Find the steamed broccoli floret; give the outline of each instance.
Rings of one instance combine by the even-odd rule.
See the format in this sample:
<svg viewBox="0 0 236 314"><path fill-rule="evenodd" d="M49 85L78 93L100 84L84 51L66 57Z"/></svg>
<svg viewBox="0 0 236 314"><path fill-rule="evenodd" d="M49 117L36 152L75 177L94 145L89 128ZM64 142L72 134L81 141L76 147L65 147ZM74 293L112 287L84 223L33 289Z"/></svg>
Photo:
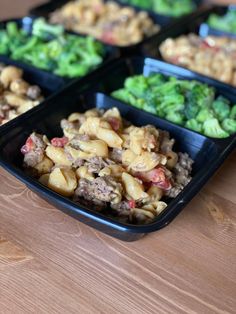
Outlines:
<svg viewBox="0 0 236 314"><path fill-rule="evenodd" d="M171 111L167 113L166 118L168 120L172 122L177 124L182 125L184 120L184 115L178 112Z"/></svg>
<svg viewBox="0 0 236 314"><path fill-rule="evenodd" d="M191 119L195 118L199 111L199 108L196 103L192 102L193 101L188 101L185 106L184 112L187 119Z"/></svg>
<svg viewBox="0 0 236 314"><path fill-rule="evenodd" d="M163 84L165 81L166 83L166 80L164 76L162 74L158 73L159 74L151 74L151 75L147 77L147 82L149 86L150 87L154 87L158 85Z"/></svg>
<svg viewBox="0 0 236 314"><path fill-rule="evenodd" d="M39 18L35 20L33 24L32 34L38 37L43 39L47 39L51 36L57 37L62 35L64 32L64 27L61 25L52 25L46 22L47 21L43 18Z"/></svg>
<svg viewBox="0 0 236 314"><path fill-rule="evenodd" d="M197 121L201 123L205 122L205 121L214 117L212 112L210 111L212 110L206 109L201 109L197 115L196 118Z"/></svg>
<svg viewBox="0 0 236 314"><path fill-rule="evenodd" d="M113 92L112 92L111 96L124 102L127 103L131 104L135 106L136 105L137 107L137 100L128 90L124 89L121 89L117 90Z"/></svg>
<svg viewBox="0 0 236 314"><path fill-rule="evenodd" d="M214 13L210 15L207 22L209 26L218 30L219 30L232 33L236 33L236 10L234 9L229 9L224 16L214 14Z"/></svg>
<svg viewBox="0 0 236 314"><path fill-rule="evenodd" d="M156 106L151 102L145 102L142 108L144 110L153 114L156 114L157 110L156 112Z"/></svg>
<svg viewBox="0 0 236 314"><path fill-rule="evenodd" d="M230 134L223 129L222 128L219 123L219 122L216 118L212 118L207 120L206 120L203 125L203 131L205 135L210 137L217 138L225 138L229 136Z"/></svg>
<svg viewBox="0 0 236 314"><path fill-rule="evenodd" d="M185 127L186 127L200 133L202 132L202 124L200 123L195 119L191 119L187 121L185 125Z"/></svg>
<svg viewBox="0 0 236 314"><path fill-rule="evenodd" d="M234 105L231 109L229 118L230 117L232 119L236 119L236 105Z"/></svg>
<svg viewBox="0 0 236 314"><path fill-rule="evenodd" d="M9 46L10 40L6 32L2 30L0 30L0 54L7 54L9 51Z"/></svg>
<svg viewBox="0 0 236 314"><path fill-rule="evenodd" d="M219 121L222 121L229 116L230 112L230 103L227 99L222 96L220 96L213 102L212 107Z"/></svg>
<svg viewBox="0 0 236 314"><path fill-rule="evenodd" d="M38 42L38 38L32 35L25 45L19 46L15 48L12 52L11 58L12 57L14 59L23 59L25 58L27 53L29 53L29 55L32 55L32 49L34 49ZM35 64L35 65L40 67L40 60L38 60L38 64Z"/></svg>
<svg viewBox="0 0 236 314"><path fill-rule="evenodd" d="M236 120L230 119L229 118L225 119L222 123L222 125L223 129L231 134L232 134L236 132Z"/></svg>
<svg viewBox="0 0 236 314"><path fill-rule="evenodd" d="M131 93L138 98L143 98L147 92L148 91L148 87L147 78L142 75L137 75L127 78L125 81L125 88Z"/></svg>
<svg viewBox="0 0 236 314"><path fill-rule="evenodd" d="M17 37L19 35L19 31L18 26L16 22L8 22L6 25L6 29L8 36L13 37Z"/></svg>
<svg viewBox="0 0 236 314"><path fill-rule="evenodd" d="M197 82L193 81L188 84L183 85L183 87L188 89L186 93L186 96L188 100L188 102L193 103L202 108L210 107L215 96L215 92L214 89L204 84Z"/></svg>

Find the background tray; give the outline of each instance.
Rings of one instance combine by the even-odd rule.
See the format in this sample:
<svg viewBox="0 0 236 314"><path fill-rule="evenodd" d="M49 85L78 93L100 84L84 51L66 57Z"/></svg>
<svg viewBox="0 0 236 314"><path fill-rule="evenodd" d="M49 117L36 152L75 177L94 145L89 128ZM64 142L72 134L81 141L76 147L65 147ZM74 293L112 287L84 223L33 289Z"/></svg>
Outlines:
<svg viewBox="0 0 236 314"><path fill-rule="evenodd" d="M149 10L143 10L135 6L127 5L118 1L114 1L123 6L133 7L137 12L142 11L147 11L150 16L155 23L159 24L162 28L159 33L150 37L145 39L138 44L134 44L124 47L115 46L111 45L109 46L119 49L121 56L129 56L133 54L137 54L141 49L143 44L152 39L161 36L161 33L167 28L172 27L179 23L187 18L190 22L193 16L198 15L198 11L196 11L179 19L171 19L170 17L158 14L155 13ZM38 6L32 8L29 12L30 15L39 17L40 16L48 18L50 13L61 7L63 5L69 1L67 0L59 0L55 1L50 1ZM75 33L74 31L70 33Z"/></svg>
<svg viewBox="0 0 236 314"><path fill-rule="evenodd" d="M35 18L33 17L25 16L27 17L9 19L4 21L0 21L0 29L4 29L5 28L7 23L10 22L16 22L18 26L25 30L27 33L31 34L32 30L32 25ZM95 71L101 67L107 62L116 58L119 57L119 50L114 47L104 44L103 43L105 50L105 55L102 63L92 70L87 74L83 77L85 77L91 73L91 72ZM53 77L53 76L64 80L65 83L67 83L74 80L79 78L72 78L71 78L59 76L52 73L52 72L40 69L32 65L26 63L19 60L14 61L16 60L11 59L11 57L6 55L0 55L1 58L5 58L5 60L13 62L16 62L22 66L29 68L31 67L32 68L37 69L42 72L49 74ZM83 37L85 36L81 35L79 36ZM71 32L67 32L65 33L69 33Z"/></svg>

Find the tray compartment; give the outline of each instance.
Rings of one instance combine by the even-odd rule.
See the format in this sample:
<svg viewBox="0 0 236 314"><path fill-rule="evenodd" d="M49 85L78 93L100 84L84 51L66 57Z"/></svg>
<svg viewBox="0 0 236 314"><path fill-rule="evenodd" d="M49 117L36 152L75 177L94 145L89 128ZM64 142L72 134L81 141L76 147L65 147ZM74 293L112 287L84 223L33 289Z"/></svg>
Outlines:
<svg viewBox="0 0 236 314"><path fill-rule="evenodd" d="M77 99L74 94L70 99L57 95L51 100L60 105L56 115L53 106L48 105L47 110L40 109L28 119L27 125L22 121L16 124L14 128L8 129L4 132L0 133L0 161L1 165L22 181L33 191L49 202L68 214L91 226L108 234L126 241L131 241L136 240L145 234L159 229L168 224L179 212L188 201L195 194L195 190L200 188L198 183L213 160L217 158L219 152L217 146L212 140L208 139L203 136L170 124L166 121L162 120L136 109L128 106L101 94L80 95ZM195 161L193 169L193 178L189 185L174 200L170 201L168 206L163 212L153 223L146 225L137 225L126 224L119 222L114 218L110 218L101 213L98 213L91 208L87 208L60 195L41 185L37 180L32 178L25 174L22 168L23 157L20 152L20 148L30 133L35 130L40 133L47 134L49 138L62 135L59 127L61 118L76 110L82 112L93 107L108 109L115 105L118 107L124 117L137 125L143 125L151 123L158 127L168 130L176 140L176 149L188 152ZM63 106L63 100L67 99L66 105Z"/></svg>
<svg viewBox="0 0 236 314"><path fill-rule="evenodd" d="M59 76L47 70L43 70L25 62L20 60L15 60L13 59L9 56L0 54L0 60L6 60L6 62L10 62L18 64L22 67L24 67L30 69L30 68L40 71L46 73L52 77L58 78L62 80L64 80L65 84L74 80L78 79L82 79L82 78L87 76L94 71L98 70L100 68L109 61L119 57L120 55L119 50L114 47L107 45L103 43L104 48L105 50L105 54L103 60L103 62L95 68L91 70L85 75L81 77L77 78L76 77L72 78L65 77ZM25 16L26 17L4 20L5 21L0 21L0 30L6 28L6 24L9 22L16 22L18 26L19 27L26 31L29 35L32 33L32 26L35 19L35 17ZM84 35L80 35L81 37L85 37ZM72 33L70 32L66 32L67 34Z"/></svg>
<svg viewBox="0 0 236 314"><path fill-rule="evenodd" d="M68 214L93 227L115 237L127 241L134 241L146 234L157 230L169 224L191 199L202 187L232 150L235 146L236 140L235 136L222 141L212 140L200 134L173 124L167 121L123 103L108 96L111 91L120 87L126 77L132 74L158 72L183 78L196 79L196 74L186 70L182 73L183 69L176 67L170 68L162 62L150 59L135 58L116 61L91 76L90 82L85 80L74 82L66 88L52 97L43 105L29 113L26 120L19 120L10 128L6 126L5 130L0 130L0 164L43 198ZM135 225L122 223L101 213L97 213L93 209L79 205L41 185L38 181L26 175L22 169L22 163L23 157L20 152L20 148L30 133L35 130L40 133L47 134L49 138L62 135L60 128L60 120L75 111L83 112L88 109L95 107L108 109L116 105L126 119L137 125L153 124L157 127L167 130L176 140L176 149L188 153L195 161L193 169L193 179L177 197L169 202L168 206L152 223L145 225ZM229 94L228 86L216 85L220 93ZM236 96L231 94L231 101L236 101ZM204 76L203 80L207 80Z"/></svg>
<svg viewBox="0 0 236 314"><path fill-rule="evenodd" d="M152 39L161 36L162 32L166 29L173 27L181 22L187 21L191 21L192 17L199 14L200 11L198 10L190 14L177 19L172 19L171 17L155 13L153 11L149 10L140 9L139 7L126 4L116 0L114 1L123 6L133 7L137 12L142 11L146 11L155 23L160 25L161 29L159 33L150 37L145 39L139 43L130 45L125 47L115 46L111 45L109 46L117 48L122 56L131 56L132 54L139 53L142 49L142 45ZM65 0L58 0L56 1L50 1L38 6L32 8L29 12L30 15L34 17L44 17L48 20L50 13L61 7L69 1ZM195 1L200 3L203 1ZM72 33L77 33L73 32L69 32ZM106 2L109 0L105 0Z"/></svg>

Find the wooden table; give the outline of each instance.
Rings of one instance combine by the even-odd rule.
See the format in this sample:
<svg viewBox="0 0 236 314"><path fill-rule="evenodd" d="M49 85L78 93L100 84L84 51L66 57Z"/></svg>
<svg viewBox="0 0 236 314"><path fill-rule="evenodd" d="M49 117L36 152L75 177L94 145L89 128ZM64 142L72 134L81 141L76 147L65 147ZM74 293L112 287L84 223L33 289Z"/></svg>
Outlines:
<svg viewBox="0 0 236 314"><path fill-rule="evenodd" d="M126 243L114 239L92 229L67 216L39 198L18 181L4 171L0 169L0 314L37 313L53 314L64 313L103 313L107 314L120 313L148 314L187 313L236 313L236 189L236 155L232 154L205 187L169 226L136 242ZM1 0L1 19L16 12L16 8L10 9L10 1ZM16 2L18 15L23 14L29 5L40 1L21 0Z"/></svg>

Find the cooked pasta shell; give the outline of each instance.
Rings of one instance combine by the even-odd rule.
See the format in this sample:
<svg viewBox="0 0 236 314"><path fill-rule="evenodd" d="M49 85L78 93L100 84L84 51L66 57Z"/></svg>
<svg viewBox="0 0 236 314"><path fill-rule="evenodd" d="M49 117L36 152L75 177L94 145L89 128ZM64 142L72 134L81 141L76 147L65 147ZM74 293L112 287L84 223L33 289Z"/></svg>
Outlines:
<svg viewBox="0 0 236 314"><path fill-rule="evenodd" d="M137 200L145 198L148 196L147 193L144 192L144 188L142 184L139 181L129 174L124 172L122 175L122 181L125 188L126 192L128 195L130 197L135 200Z"/></svg>
<svg viewBox="0 0 236 314"><path fill-rule="evenodd" d="M48 187L50 188L54 191L64 196L72 196L77 186L77 179L75 174L73 170L66 168L56 168L49 174Z"/></svg>
<svg viewBox="0 0 236 314"><path fill-rule="evenodd" d="M129 166L129 168L135 171L140 172L144 172L149 171L153 169L159 164L161 160L161 156L159 154L148 152L143 152L141 155L136 157Z"/></svg>
<svg viewBox="0 0 236 314"><path fill-rule="evenodd" d="M54 145L48 145L46 149L46 155L56 164L58 165L71 166L73 162L68 159L66 154L63 148L57 147L52 146Z"/></svg>

